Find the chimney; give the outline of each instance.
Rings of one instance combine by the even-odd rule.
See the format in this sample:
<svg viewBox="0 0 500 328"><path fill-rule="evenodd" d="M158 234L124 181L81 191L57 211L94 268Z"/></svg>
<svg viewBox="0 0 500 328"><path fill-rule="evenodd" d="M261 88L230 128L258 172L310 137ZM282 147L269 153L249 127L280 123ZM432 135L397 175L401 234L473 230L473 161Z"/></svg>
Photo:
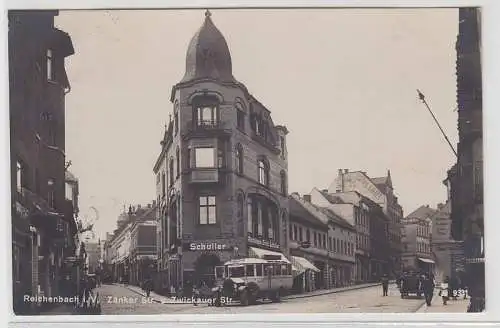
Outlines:
<svg viewBox="0 0 500 328"><path fill-rule="evenodd" d="M322 192L324 193L328 193L328 189L323 189Z"/></svg>
<svg viewBox="0 0 500 328"><path fill-rule="evenodd" d="M342 169L338 169L338 173L339 177L342 176L343 172L343 170Z"/></svg>
<svg viewBox="0 0 500 328"><path fill-rule="evenodd" d="M305 201L310 203L311 201L311 195L307 194L309 195L304 195L303 198Z"/></svg>
<svg viewBox="0 0 500 328"><path fill-rule="evenodd" d="M153 200L152 206L155 207L156 205L156 200Z"/></svg>
<svg viewBox="0 0 500 328"><path fill-rule="evenodd" d="M350 171L348 169L344 169L344 174L346 174Z"/></svg>
<svg viewBox="0 0 500 328"><path fill-rule="evenodd" d="M151 207L151 203L148 203L147 206L148 209L152 208Z"/></svg>

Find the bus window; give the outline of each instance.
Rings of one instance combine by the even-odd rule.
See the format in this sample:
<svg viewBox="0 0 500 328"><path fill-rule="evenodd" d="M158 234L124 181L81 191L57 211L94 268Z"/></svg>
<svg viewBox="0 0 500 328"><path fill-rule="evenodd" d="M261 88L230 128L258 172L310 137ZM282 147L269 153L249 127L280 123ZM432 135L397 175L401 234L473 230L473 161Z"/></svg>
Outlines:
<svg viewBox="0 0 500 328"><path fill-rule="evenodd" d="M281 264L281 275L288 275L287 264L283 264L282 266Z"/></svg>
<svg viewBox="0 0 500 328"><path fill-rule="evenodd" d="M225 278L229 277L229 271L228 266L225 266L224 269L224 277L227 277Z"/></svg>
<svg viewBox="0 0 500 328"><path fill-rule="evenodd" d="M265 264L264 267L264 275L269 276L267 275L273 274L273 265L271 264Z"/></svg>
<svg viewBox="0 0 500 328"><path fill-rule="evenodd" d="M292 266L293 265L289 264L287 266L287 275L292 275Z"/></svg>
<svg viewBox="0 0 500 328"><path fill-rule="evenodd" d="M263 265L261 264L256 264L256 276L264 276L263 271Z"/></svg>
<svg viewBox="0 0 500 328"><path fill-rule="evenodd" d="M247 264L246 267L246 276L250 276L251 277L255 276L254 269L254 265L252 264Z"/></svg>
<svg viewBox="0 0 500 328"><path fill-rule="evenodd" d="M218 267L215 267L215 273L216 279L220 279L224 278L224 267L220 266L216 266Z"/></svg>
<svg viewBox="0 0 500 328"><path fill-rule="evenodd" d="M279 264L274 264L273 267L273 274L276 275L281 275L281 265Z"/></svg>
<svg viewBox="0 0 500 328"><path fill-rule="evenodd" d="M230 277L240 278L245 276L244 268L243 266L240 266L236 267L229 267L230 275Z"/></svg>

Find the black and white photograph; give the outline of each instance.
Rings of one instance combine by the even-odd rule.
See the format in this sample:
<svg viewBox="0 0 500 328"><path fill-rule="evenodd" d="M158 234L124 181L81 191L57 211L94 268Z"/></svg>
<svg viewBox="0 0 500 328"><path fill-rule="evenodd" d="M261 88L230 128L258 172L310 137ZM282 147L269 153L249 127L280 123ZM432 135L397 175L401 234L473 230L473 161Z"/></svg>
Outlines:
<svg viewBox="0 0 500 328"><path fill-rule="evenodd" d="M10 133L10 215L12 259L12 293L8 290L14 316L208 314L419 313L476 313L485 311L485 269L483 155L482 9L477 7L427 8L207 8L8 10L8 97Z"/></svg>

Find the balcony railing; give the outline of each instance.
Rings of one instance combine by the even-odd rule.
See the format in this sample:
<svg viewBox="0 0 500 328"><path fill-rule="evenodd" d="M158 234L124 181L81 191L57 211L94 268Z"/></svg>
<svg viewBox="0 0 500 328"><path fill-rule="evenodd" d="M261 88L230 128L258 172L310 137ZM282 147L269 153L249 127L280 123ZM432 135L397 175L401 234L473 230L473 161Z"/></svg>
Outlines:
<svg viewBox="0 0 500 328"><path fill-rule="evenodd" d="M252 244L262 246L266 246L272 248L278 249L280 248L280 244L276 242L271 240L265 239L262 237L254 237L250 235L247 237L248 242Z"/></svg>
<svg viewBox="0 0 500 328"><path fill-rule="evenodd" d="M212 135L225 134L230 134L231 130L226 123L226 122L214 120L204 120L202 121L192 120L188 122L186 131L183 135L185 138L194 135L204 135L208 134Z"/></svg>

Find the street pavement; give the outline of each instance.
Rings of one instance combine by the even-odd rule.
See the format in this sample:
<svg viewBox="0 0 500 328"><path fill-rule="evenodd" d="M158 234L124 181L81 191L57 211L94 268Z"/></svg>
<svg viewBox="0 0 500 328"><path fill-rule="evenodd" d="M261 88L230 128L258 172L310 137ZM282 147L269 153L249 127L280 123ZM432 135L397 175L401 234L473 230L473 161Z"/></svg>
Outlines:
<svg viewBox="0 0 500 328"><path fill-rule="evenodd" d="M333 293L304 298L283 299L281 303L263 303L245 307L235 304L222 307L213 307L203 303L196 306L192 304L163 304L144 297L139 288L131 286L109 285L104 285L98 289L101 298L102 314L106 315L123 314L211 314L260 313L392 313L403 313L414 312L421 308L425 300L415 298L401 299L396 285L392 284L389 289L389 296L383 297L381 285Z"/></svg>

